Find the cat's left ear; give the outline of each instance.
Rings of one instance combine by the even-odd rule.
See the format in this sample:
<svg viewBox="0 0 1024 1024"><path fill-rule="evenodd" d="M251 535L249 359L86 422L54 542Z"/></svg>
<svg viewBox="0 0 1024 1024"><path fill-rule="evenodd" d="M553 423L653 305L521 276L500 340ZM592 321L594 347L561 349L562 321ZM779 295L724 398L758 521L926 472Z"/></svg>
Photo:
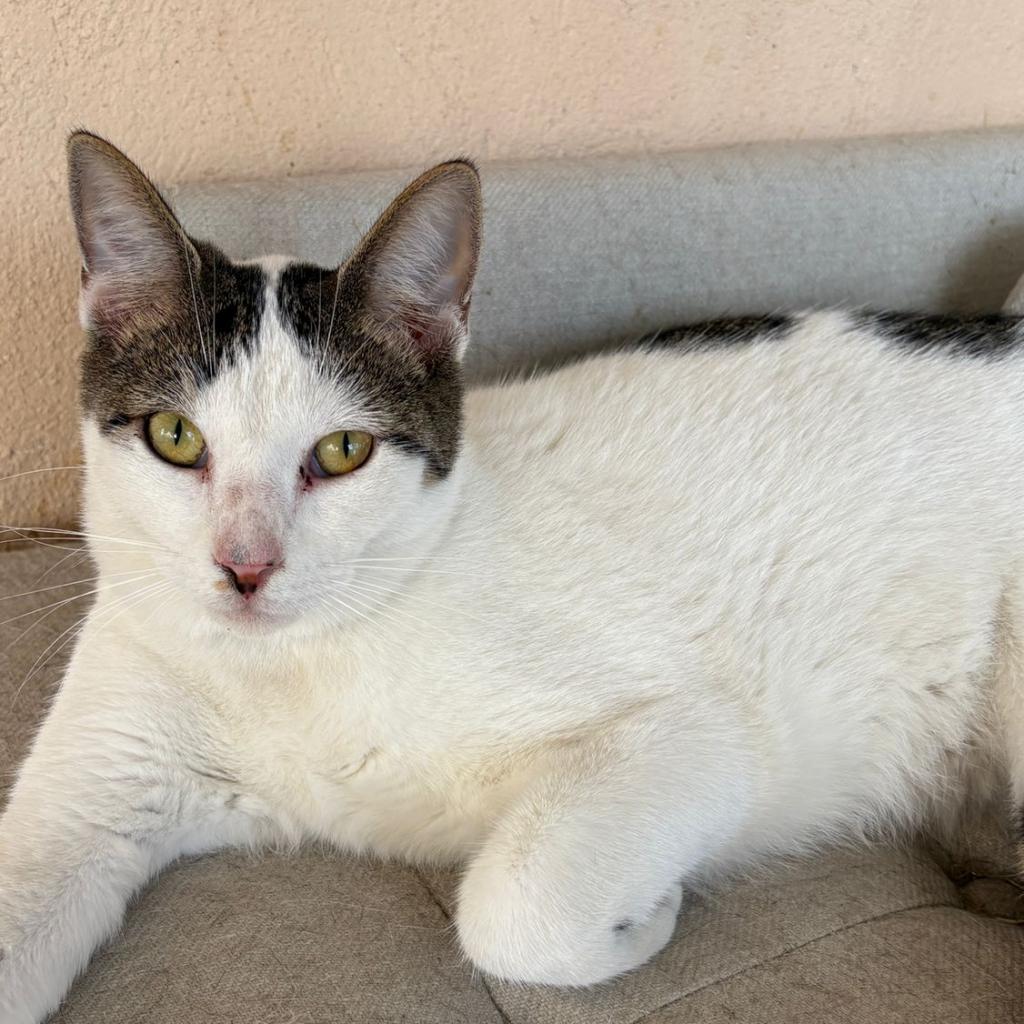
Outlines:
<svg viewBox="0 0 1024 1024"><path fill-rule="evenodd" d="M461 359L468 339L468 314L480 243L482 201L479 174L471 161L457 160L437 165L410 184L379 218L343 271L356 278L364 314L369 318L371 329L413 351L425 364L446 357Z"/></svg>

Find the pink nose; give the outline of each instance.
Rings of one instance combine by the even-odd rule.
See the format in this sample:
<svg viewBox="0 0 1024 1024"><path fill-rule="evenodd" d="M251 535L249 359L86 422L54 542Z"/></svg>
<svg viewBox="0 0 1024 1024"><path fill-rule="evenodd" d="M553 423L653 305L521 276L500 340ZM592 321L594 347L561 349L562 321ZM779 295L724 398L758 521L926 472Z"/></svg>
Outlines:
<svg viewBox="0 0 1024 1024"><path fill-rule="evenodd" d="M250 599L279 566L279 562L268 562L253 564L241 564L226 560L218 560L218 564L225 573L237 592L246 599Z"/></svg>

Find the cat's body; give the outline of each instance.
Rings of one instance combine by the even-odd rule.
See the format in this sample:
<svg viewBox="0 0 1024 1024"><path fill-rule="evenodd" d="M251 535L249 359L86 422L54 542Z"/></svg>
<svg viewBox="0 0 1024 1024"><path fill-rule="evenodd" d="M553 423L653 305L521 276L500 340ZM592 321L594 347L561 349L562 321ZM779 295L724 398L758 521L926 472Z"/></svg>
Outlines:
<svg viewBox="0 0 1024 1024"><path fill-rule="evenodd" d="M914 321L854 314L815 314L678 333L649 348L591 359L527 380L468 392L456 459L437 404L429 430L406 405L406 427L393 427L358 362L365 342L346 351L342 376L308 356L295 296L314 279L273 262L261 273L265 299L248 343L180 400L188 418L202 426L211 460L194 471L166 466L127 433L130 417L86 410L87 524L106 584L79 642L64 687L20 777L0 829L0 1017L36 1022L119 919L128 894L176 855L227 846L326 839L344 848L424 861L467 861L457 923L466 954L486 970L521 980L585 985L642 963L670 937L683 883L832 839L950 820L970 781L990 792L1009 772L1018 804L1024 795L1024 327L1017 320ZM349 422L381 439L373 461L343 480L295 481L290 442ZM234 595L208 553L225 531L234 548L214 558L240 581L257 548L267 576ZM127 477L156 496L151 506L116 483ZM306 410L326 408L327 418L305 429Z"/></svg>
<svg viewBox="0 0 1024 1024"><path fill-rule="evenodd" d="M731 349L680 353L669 347L593 359L532 380L471 391L451 516L426 546L396 547L361 569L362 590L339 594L352 611L349 627L257 643L245 632L176 644L173 611L129 610L95 638L97 664L107 667L127 648L146 648L147 661L177 690L196 698L224 755L205 767L241 781L233 790L258 799L297 829L360 850L430 860L463 858L481 843L496 817L534 776L546 753L642 722L672 720L681 755L710 728L738 784L722 802L741 800L749 833L736 852L743 858L921 812L923 794L942 789L947 751L962 751L984 712L986 670L992 667L998 606L1024 544L1024 356L996 361L912 353L853 315L815 314ZM117 533L118 517L105 514L104 481L93 479L93 533Z"/></svg>

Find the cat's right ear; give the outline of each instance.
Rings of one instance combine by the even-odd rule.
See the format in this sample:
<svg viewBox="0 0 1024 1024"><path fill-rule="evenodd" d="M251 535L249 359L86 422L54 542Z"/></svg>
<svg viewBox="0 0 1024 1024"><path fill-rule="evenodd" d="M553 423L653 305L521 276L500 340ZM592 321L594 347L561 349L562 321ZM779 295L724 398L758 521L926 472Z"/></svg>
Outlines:
<svg viewBox="0 0 1024 1024"><path fill-rule="evenodd" d="M163 324L179 307L184 293L199 271L199 255L158 191L138 167L114 146L89 132L73 132L67 143L70 196L82 259L81 320L84 328L122 335L145 325Z"/></svg>

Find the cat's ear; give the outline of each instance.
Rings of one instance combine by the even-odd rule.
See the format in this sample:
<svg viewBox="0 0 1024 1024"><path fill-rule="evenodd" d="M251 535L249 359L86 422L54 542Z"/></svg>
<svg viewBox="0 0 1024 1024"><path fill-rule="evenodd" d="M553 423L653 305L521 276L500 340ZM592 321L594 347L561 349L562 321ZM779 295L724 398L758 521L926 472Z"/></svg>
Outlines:
<svg viewBox="0 0 1024 1024"><path fill-rule="evenodd" d="M189 282L199 272L199 255L157 189L136 165L110 143L86 131L71 134L67 147L71 204L82 257L82 284L80 315L84 327L122 333L144 323L162 323L179 308Z"/></svg>
<svg viewBox="0 0 1024 1024"><path fill-rule="evenodd" d="M427 363L443 357L461 358L468 338L468 317L471 291L479 253L482 203L479 175L473 164L462 159L437 165L410 184L380 217L344 270L357 276L363 310L376 330L399 341Z"/></svg>

